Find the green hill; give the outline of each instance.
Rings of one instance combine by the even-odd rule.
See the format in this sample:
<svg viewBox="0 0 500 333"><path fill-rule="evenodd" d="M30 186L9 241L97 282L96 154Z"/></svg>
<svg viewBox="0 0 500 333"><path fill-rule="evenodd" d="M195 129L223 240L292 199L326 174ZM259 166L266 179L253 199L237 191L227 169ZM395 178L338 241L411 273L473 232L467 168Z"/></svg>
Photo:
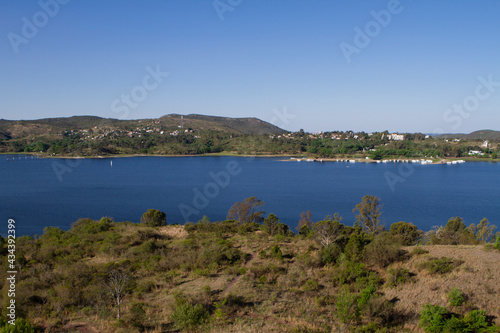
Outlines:
<svg viewBox="0 0 500 333"><path fill-rule="evenodd" d="M65 131L89 129L97 128L101 129L105 128L111 130L133 130L139 127L149 126L162 127L166 129L171 129L178 128L181 123L181 115L176 114L172 114L156 119L121 120L109 118L103 118L95 116L76 116L65 118L50 118L34 120L0 120L0 137L8 139L13 138L20 138L28 136L54 135ZM256 118L236 118L196 115L183 116L183 124L185 128L191 128L194 130L212 130L237 134L280 134L286 132L285 130Z"/></svg>

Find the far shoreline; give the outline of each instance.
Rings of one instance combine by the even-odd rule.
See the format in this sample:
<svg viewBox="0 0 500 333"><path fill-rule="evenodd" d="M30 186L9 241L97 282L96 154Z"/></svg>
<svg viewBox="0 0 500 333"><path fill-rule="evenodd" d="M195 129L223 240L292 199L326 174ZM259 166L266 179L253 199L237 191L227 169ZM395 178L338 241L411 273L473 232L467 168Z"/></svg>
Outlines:
<svg viewBox="0 0 500 333"><path fill-rule="evenodd" d="M393 158L377 160L368 158L350 156L321 158L301 155L285 154L264 154L260 155L229 153L225 152L221 153L195 154L173 154L169 155L153 154L124 154L108 155L86 156L76 155L78 156L64 155L53 155L29 152L0 152L0 156L17 156L21 155L30 156L35 156L38 158L48 159L52 158L57 159L106 159L119 158L142 157L194 157L231 157L254 158L281 158L280 161L287 162L294 162L298 161L309 162L337 162L350 163L351 160L355 163L384 163L381 161L388 161L385 163L397 163L420 164L421 158ZM426 163L429 165L446 165L446 163L461 160L468 162L488 162L499 163L500 159L483 158L473 157L465 157L455 158L447 157L449 158L432 159L433 163ZM412 160L417 160L419 163L412 163ZM424 158L423 160L432 160Z"/></svg>

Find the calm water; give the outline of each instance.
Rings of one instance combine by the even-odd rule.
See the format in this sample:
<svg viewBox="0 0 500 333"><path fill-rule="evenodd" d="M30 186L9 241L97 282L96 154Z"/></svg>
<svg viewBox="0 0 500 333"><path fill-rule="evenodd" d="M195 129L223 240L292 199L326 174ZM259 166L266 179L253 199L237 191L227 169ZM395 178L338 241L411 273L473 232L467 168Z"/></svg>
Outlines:
<svg viewBox="0 0 500 333"><path fill-rule="evenodd" d="M427 230L434 225L444 225L451 216L462 216L468 223L478 223L484 216L500 228L500 163L466 163L458 165L410 165L398 163L379 164L361 163L331 163L283 162L276 158L194 157L143 157L77 160L16 158L0 156L0 233L5 235L8 218L15 218L18 234L41 234L45 226L55 226L67 230L73 222L82 217L97 219L103 216L113 217L115 221L129 221L138 222L143 212L152 207L167 212L167 223L183 223L187 220L196 221L207 214L212 221L224 219L233 203L250 196L256 196L265 202L265 211L276 214L280 220L295 229L300 213L310 209L315 221L338 211L347 225L354 222L353 208L366 193L378 196L383 200L382 218L386 226L398 221L414 222L420 229Z"/></svg>

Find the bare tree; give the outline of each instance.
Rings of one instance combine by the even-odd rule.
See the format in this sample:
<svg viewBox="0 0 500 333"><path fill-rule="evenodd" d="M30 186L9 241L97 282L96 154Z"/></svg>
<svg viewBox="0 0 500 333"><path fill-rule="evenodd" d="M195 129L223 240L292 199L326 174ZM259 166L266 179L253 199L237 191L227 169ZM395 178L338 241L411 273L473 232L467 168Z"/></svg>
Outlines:
<svg viewBox="0 0 500 333"><path fill-rule="evenodd" d="M312 229L313 225L312 218L312 214L310 210L305 211L307 212L302 212L300 215L300 219L297 228L297 230L300 231L303 226L307 226L310 229Z"/></svg>
<svg viewBox="0 0 500 333"><path fill-rule="evenodd" d="M130 281L130 275L126 272L120 269L113 269L109 274L106 280L105 285L108 291L113 299L115 304L117 308L117 319L120 319L121 311L121 305L126 294Z"/></svg>
<svg viewBox="0 0 500 333"><path fill-rule="evenodd" d="M344 226L339 222L343 219L335 213L334 220L325 220L317 222L313 225L313 232L314 238L321 246L326 247L335 242L340 236Z"/></svg>

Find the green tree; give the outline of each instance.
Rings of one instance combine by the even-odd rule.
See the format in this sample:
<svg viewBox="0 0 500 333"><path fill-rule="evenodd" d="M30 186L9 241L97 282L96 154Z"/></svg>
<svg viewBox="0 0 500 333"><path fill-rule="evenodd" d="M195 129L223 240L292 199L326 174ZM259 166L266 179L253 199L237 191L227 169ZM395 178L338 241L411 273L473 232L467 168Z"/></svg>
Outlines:
<svg viewBox="0 0 500 333"><path fill-rule="evenodd" d="M242 223L262 223L264 219L263 215L265 214L265 210L259 210L260 207L264 205L264 202L260 200L255 197L250 197L245 199L241 202L237 202L232 206L228 212L227 217L228 220L236 220Z"/></svg>
<svg viewBox="0 0 500 333"><path fill-rule="evenodd" d="M153 227L162 226L166 225L166 213L153 209L149 209L144 213L141 218L141 222L149 226Z"/></svg>
<svg viewBox="0 0 500 333"><path fill-rule="evenodd" d="M463 219L459 217L454 217L449 220L445 226L438 231L439 244L447 245L468 244L472 244L476 242L473 234L469 230L466 226Z"/></svg>
<svg viewBox="0 0 500 333"><path fill-rule="evenodd" d="M492 238L494 230L495 230L497 226L491 225L487 218L483 218L477 226L473 224L470 225L468 229L471 234L475 236L476 240L482 242L487 242Z"/></svg>
<svg viewBox="0 0 500 333"><path fill-rule="evenodd" d="M276 215L271 213L268 217L265 218L264 223L264 228L268 234L269 233L271 236L274 235L276 233L278 224L279 224L279 220Z"/></svg>
<svg viewBox="0 0 500 333"><path fill-rule="evenodd" d="M381 199L375 196L367 195L363 197L361 202L354 207L353 212L359 212L356 216L356 223L359 223L367 229L368 233L373 235L383 231L384 227L381 224L380 218L381 214L380 210L382 209Z"/></svg>
<svg viewBox="0 0 500 333"><path fill-rule="evenodd" d="M392 224L389 231L390 234L398 239L401 244L406 246L415 245L422 236L422 232L418 230L418 229L414 224L401 221L402 222L397 222Z"/></svg>

